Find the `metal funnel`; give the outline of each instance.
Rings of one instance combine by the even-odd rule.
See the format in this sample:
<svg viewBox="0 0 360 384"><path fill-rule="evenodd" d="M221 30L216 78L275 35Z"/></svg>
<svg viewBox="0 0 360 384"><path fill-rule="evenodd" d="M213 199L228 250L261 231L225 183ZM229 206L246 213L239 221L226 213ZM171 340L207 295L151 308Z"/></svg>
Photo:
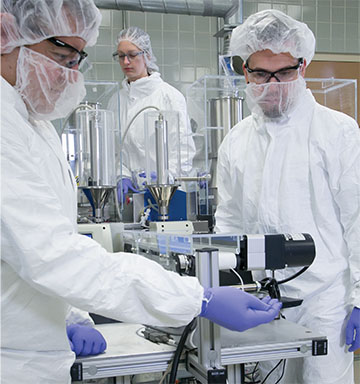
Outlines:
<svg viewBox="0 0 360 384"><path fill-rule="evenodd" d="M92 198L95 210L95 223L99 223L103 222L102 212L105 205L106 204L111 193L114 189L114 187L110 186L93 186L85 188L84 189L83 187L84 191L90 192L91 198ZM91 202L87 193L86 195L91 203Z"/></svg>
<svg viewBox="0 0 360 384"><path fill-rule="evenodd" d="M172 185L168 184L162 185L152 184L154 185L146 185L152 195L156 201L159 209L159 216L158 214L159 219L164 221L168 219L168 210L170 201L179 185Z"/></svg>

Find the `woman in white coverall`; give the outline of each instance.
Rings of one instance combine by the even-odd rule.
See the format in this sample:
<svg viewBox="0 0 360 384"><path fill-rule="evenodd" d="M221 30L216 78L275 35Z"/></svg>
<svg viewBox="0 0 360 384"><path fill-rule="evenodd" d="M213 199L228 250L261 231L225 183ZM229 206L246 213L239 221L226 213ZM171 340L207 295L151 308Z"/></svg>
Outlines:
<svg viewBox="0 0 360 384"><path fill-rule="evenodd" d="M167 111L175 111L179 113L180 149L182 176L188 175L192 168L192 160L195 154L195 145L191 135L191 127L187 112L186 100L180 92L162 79L151 46L150 36L139 27L130 27L119 32L117 42L117 50L113 55L114 60L118 61L125 76L120 93L120 120L122 148L122 179L123 191L126 195L129 188L133 189L140 174L146 169L146 163L144 129L146 112L152 112L156 111L153 107ZM171 176L177 176L177 154L176 126L169 125L169 168ZM110 109L117 111L117 95L115 95L109 104ZM150 154L150 160L155 171L156 152ZM145 108L144 112L138 112ZM136 184L135 188L140 186Z"/></svg>
<svg viewBox="0 0 360 384"><path fill-rule="evenodd" d="M78 71L79 64L85 57L84 46L95 44L101 17L92 0L3 0L1 6L1 198L1 282L2 286L1 305L1 384L19 383L60 384L70 383L70 368L75 358L66 335L66 322L80 322L80 317L68 318L72 307L128 322L175 326L185 325L199 314L228 328L240 331L271 320L279 313L280 303L266 299L262 301L230 287L203 289L196 278L185 277L166 271L157 264L137 255L124 253L110 254L93 240L77 233L76 212L76 184L61 148L60 140L53 126L47 121L68 115L84 97L85 91L83 75Z"/></svg>
<svg viewBox="0 0 360 384"><path fill-rule="evenodd" d="M236 125L225 138L219 151L218 176L219 196L220 200L216 214L216 232L265 233L311 233L316 243L316 259L304 274L280 286L282 295L303 299L302 306L283 310L286 318L328 337L328 355L287 360L285 377L280 382L286 384L350 384L354 383L353 368L353 351L360 347L360 131L356 121L344 114L322 106L316 102L304 80L305 69L313 57L315 48L315 38L307 26L278 11L266 10L253 15L233 31L230 46L232 54L240 56L244 62L244 72L247 83L246 100L252 114ZM283 369L282 365L268 377L265 383L276 383ZM276 272L276 278L281 280L295 273L294 268Z"/></svg>

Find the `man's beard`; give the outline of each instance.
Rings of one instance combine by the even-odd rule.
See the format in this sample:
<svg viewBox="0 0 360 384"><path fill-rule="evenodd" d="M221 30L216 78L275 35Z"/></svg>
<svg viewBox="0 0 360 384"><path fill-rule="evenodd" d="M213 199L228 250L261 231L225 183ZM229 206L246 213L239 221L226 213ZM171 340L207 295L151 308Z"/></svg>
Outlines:
<svg viewBox="0 0 360 384"><path fill-rule="evenodd" d="M289 82L258 84L250 83L245 90L246 96L246 101L249 108L252 112L259 115L263 115L266 119L278 121L289 117L289 114L293 111L300 101L304 91L306 90L306 84L303 77L299 76L296 80Z"/></svg>

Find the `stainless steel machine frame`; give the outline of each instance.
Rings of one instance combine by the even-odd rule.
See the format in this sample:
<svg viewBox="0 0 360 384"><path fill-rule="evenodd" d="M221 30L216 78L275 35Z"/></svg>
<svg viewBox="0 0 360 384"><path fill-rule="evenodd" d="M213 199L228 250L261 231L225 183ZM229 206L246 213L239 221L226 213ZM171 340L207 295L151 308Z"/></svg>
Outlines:
<svg viewBox="0 0 360 384"><path fill-rule="evenodd" d="M243 383L243 364L248 363L286 358L294 358L318 355L326 353L327 341L326 336L313 332L309 329L283 319L274 321L243 332L232 332L202 318L198 318L197 350L188 352L182 363L182 368L202 383L207 383L212 372L220 373L226 371L228 383L233 384ZM84 379L110 377L118 376L117 383L129 383L131 375L152 372L164 372L171 361L175 351L174 345L152 343L142 337L139 331L141 325L120 323L97 325L98 329L103 333L108 342L108 349L103 355L77 359L74 368L75 372ZM237 251L244 236L235 234L219 235L162 234L131 230L122 231L123 243L129 246L126 250L136 252L159 261L163 259L162 265L171 270L175 267L170 261L172 253L195 254L197 276L203 287L219 286L219 253L223 251Z"/></svg>
<svg viewBox="0 0 360 384"><path fill-rule="evenodd" d="M133 375L151 373L165 372L174 355L176 347L172 345L154 343L143 338L139 332L145 327L140 324L113 323L97 325L96 327L104 336L107 341L108 347L104 354L82 358L77 358L73 368L73 377L82 380L116 377L116 383L130 383ZM254 362L311 356L316 345L326 341L325 337L297 324L281 319L240 333L228 331L221 327L221 353L220 358L222 366L227 368L227 378L229 384L237 384L242 383L241 364ZM196 370L203 372L203 368L198 366L197 356L188 357L188 370ZM180 368L186 370L186 362L182 360ZM205 373L196 373L199 377Z"/></svg>

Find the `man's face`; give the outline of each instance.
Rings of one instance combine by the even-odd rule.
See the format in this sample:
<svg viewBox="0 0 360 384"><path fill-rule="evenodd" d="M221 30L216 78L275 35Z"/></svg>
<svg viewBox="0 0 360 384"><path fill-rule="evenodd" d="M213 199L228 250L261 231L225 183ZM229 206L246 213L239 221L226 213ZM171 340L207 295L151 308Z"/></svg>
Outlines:
<svg viewBox="0 0 360 384"><path fill-rule="evenodd" d="M145 62L144 53L135 45L128 41L124 40L119 43L117 50L120 65L124 74L130 82L148 76L147 67Z"/></svg>
<svg viewBox="0 0 360 384"><path fill-rule="evenodd" d="M62 66L73 69L78 69L78 66L76 62L79 56L79 52L83 53L83 49L86 43L82 38L73 36L74 37L58 37L47 40L44 40L41 42L27 47L35 51L44 55L57 63ZM55 39L55 43L51 42ZM61 43L64 43L62 47Z"/></svg>
<svg viewBox="0 0 360 384"><path fill-rule="evenodd" d="M44 40L39 43L27 46L26 48L39 54L32 55L33 63L24 67L18 69L24 71L23 76L26 76L26 80L29 85L26 89L26 99L32 101L37 107L37 111L43 113L49 113L54 109L54 105L59 98L68 83L75 83L78 79L78 61L80 56L78 52L82 52L85 45L85 41L78 37L55 37L56 45L48 40ZM64 46L58 45L62 42ZM70 67L74 71L69 71Z"/></svg>
<svg viewBox="0 0 360 384"><path fill-rule="evenodd" d="M271 118L276 118L280 116L281 112L285 109L291 95L288 94L288 88L281 83L293 82L300 76L304 77L306 61L302 64L299 59L295 58L288 53L275 54L269 50L263 50L252 54L243 66L245 78L248 83L259 85L254 92L258 92L255 96L261 98L261 107L265 115Z"/></svg>

